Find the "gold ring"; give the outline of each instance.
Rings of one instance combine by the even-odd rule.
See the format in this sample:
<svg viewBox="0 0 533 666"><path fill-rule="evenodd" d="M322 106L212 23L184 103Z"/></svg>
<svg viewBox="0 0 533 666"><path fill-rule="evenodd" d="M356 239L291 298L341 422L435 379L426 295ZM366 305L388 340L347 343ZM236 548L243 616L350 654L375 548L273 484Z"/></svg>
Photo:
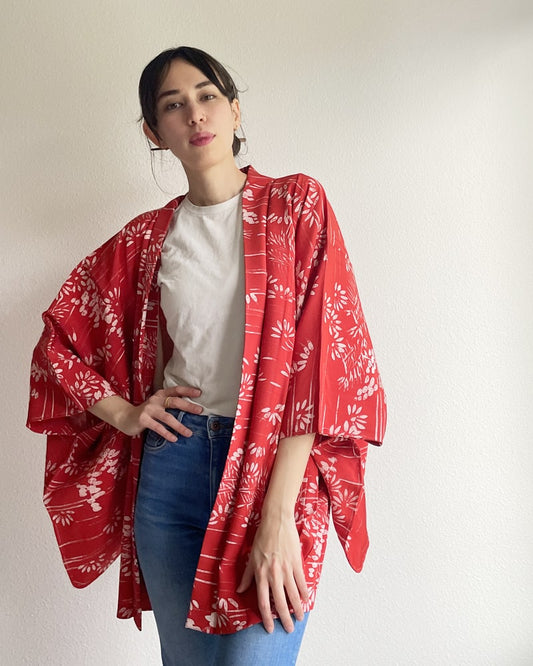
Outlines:
<svg viewBox="0 0 533 666"><path fill-rule="evenodd" d="M171 398L170 396L167 396L164 402L164 407L166 410L169 406L169 404L168 403Z"/></svg>

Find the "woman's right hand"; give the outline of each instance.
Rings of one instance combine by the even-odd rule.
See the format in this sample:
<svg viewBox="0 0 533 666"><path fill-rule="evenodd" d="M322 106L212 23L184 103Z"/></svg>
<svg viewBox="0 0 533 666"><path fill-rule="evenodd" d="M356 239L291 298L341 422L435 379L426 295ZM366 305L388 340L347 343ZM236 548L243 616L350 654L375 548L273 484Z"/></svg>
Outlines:
<svg viewBox="0 0 533 666"><path fill-rule="evenodd" d="M139 405L135 406L118 395L107 397L94 404L89 410L93 414L129 436L135 436L140 434L147 428L152 430L168 441L174 442L178 439L171 429L183 436L190 437L193 433L165 409L169 408L178 409L195 414L200 414L203 408L193 403L185 398L197 399L201 395L201 391L197 388L182 386L178 386L159 390Z"/></svg>

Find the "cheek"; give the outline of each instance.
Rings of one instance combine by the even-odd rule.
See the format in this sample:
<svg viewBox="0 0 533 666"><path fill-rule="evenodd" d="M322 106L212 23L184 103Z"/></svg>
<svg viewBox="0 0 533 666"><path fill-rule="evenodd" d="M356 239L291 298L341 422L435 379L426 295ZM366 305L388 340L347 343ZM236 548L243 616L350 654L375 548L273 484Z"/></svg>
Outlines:
<svg viewBox="0 0 533 666"><path fill-rule="evenodd" d="M228 132L234 133L234 128L236 124L236 119L235 115L231 109L230 110L228 114L227 111L225 115L224 122L225 126L228 128Z"/></svg>
<svg viewBox="0 0 533 666"><path fill-rule="evenodd" d="M169 116L161 119L158 125L158 133L162 139L168 139L177 138L182 134L183 130L182 123L177 122L177 118L173 118Z"/></svg>

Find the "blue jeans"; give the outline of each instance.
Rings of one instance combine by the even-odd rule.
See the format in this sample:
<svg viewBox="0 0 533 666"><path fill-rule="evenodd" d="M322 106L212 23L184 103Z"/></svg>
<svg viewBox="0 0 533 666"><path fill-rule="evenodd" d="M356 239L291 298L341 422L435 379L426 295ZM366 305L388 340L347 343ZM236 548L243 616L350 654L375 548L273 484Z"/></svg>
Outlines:
<svg viewBox="0 0 533 666"><path fill-rule="evenodd" d="M225 635L211 635L185 628L194 577L208 521L225 465L233 428L233 419L228 417L195 415L178 410L169 410L181 422L193 431L191 438L179 436L177 442L169 442L153 431L148 431L145 440L136 505L134 529L138 558L156 620L161 646L163 666L289 666L295 664L307 620L307 613L301 622L295 622L295 630L288 634L277 619L273 634L268 634L261 623L233 634Z"/></svg>

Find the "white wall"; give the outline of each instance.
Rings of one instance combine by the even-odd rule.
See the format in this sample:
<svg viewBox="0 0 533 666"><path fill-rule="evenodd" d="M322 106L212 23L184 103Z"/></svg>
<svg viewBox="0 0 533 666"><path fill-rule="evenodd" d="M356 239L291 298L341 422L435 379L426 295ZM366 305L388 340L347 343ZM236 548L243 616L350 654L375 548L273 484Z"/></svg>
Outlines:
<svg viewBox="0 0 533 666"><path fill-rule="evenodd" d="M149 615L141 635L131 622L115 620L117 568L84 591L69 587L41 500L45 440L24 430L30 353L42 328L39 317L74 264L139 212L161 204L183 186L184 178L167 167L155 169L168 195L153 184L148 153L137 126L137 79L144 64L163 48L183 43L203 47L233 68L247 91L242 97L250 160L266 174L305 171L321 179L340 218L350 250L389 399L390 418L385 447L371 451L368 474L371 547L363 574L352 573L332 537L317 607L312 615L299 662L304 665L523 665L533 663L532 418L533 154L533 6L530 0L332 0L214 1L22 0L3 3L0 26L2 258L2 474L0 662L7 665L142 666L159 663L156 635Z"/></svg>

